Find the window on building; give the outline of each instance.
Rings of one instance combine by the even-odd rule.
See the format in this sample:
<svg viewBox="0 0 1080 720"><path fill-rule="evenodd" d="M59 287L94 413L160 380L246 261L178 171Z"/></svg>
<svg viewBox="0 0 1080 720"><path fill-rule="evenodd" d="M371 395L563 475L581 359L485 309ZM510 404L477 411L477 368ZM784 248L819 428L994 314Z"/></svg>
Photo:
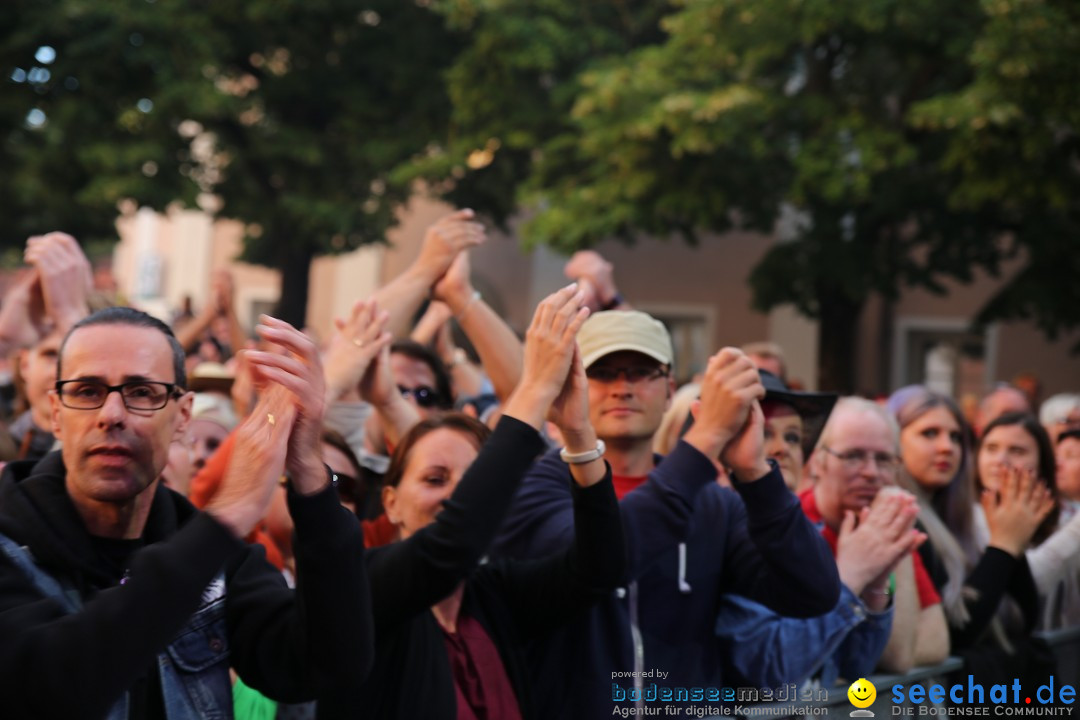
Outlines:
<svg viewBox="0 0 1080 720"><path fill-rule="evenodd" d="M986 333L975 333L963 327L963 323L957 322L958 328L908 326L901 331L901 364L897 386L912 384L924 384L932 390L960 399L967 394L980 395L988 385L991 374L988 365L988 341Z"/></svg>

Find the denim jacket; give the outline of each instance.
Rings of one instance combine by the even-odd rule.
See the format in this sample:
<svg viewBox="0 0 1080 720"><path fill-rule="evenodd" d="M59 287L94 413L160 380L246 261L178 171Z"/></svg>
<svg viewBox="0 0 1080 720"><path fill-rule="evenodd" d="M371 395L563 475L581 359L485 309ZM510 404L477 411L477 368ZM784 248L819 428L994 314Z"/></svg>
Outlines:
<svg viewBox="0 0 1080 720"><path fill-rule="evenodd" d="M872 673L888 641L892 622L892 607L880 613L870 612L846 585L841 584L841 596L833 610L819 617L802 619L784 617L753 601L734 594L723 595L716 625L716 634L721 639L730 678L755 687L779 687L793 682L801 685L816 674L824 687L833 687L838 677L856 679Z"/></svg>
<svg viewBox="0 0 1080 720"><path fill-rule="evenodd" d="M220 573L204 592L200 607L157 659L167 720L232 720L232 695L228 659L229 655L225 621L225 588L224 575ZM78 612L82 606L82 600L74 590L67 588L36 565L28 549L19 545L5 535L0 534L0 550L21 570L45 596L57 602L68 614ZM105 720L127 720L129 698L126 692L109 711Z"/></svg>

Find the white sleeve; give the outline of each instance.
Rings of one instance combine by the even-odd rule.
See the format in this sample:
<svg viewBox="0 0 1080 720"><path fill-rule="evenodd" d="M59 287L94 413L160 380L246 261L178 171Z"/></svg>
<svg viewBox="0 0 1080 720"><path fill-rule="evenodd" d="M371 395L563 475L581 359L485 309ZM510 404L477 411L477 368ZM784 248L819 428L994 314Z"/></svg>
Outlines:
<svg viewBox="0 0 1080 720"><path fill-rule="evenodd" d="M1037 588L1040 596L1048 595L1066 574L1080 565L1080 513L1077 513L1057 529L1053 534L1037 547L1031 548L1025 553Z"/></svg>

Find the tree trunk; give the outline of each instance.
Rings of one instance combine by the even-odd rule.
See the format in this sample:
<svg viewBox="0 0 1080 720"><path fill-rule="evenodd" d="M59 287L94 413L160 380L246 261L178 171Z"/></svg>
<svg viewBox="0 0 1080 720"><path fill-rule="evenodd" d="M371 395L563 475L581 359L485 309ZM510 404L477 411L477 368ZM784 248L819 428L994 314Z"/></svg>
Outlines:
<svg viewBox="0 0 1080 720"><path fill-rule="evenodd" d="M291 324L298 329L306 326L306 312L309 294L311 265L315 255L314 249L308 245L297 246L287 241L280 242L279 267L282 280L281 293L277 309L277 317Z"/></svg>
<svg viewBox="0 0 1080 720"><path fill-rule="evenodd" d="M819 390L840 392L842 394L853 394L856 390L855 363L856 351L857 327L861 306L844 297L826 293L821 298L821 312L819 326Z"/></svg>

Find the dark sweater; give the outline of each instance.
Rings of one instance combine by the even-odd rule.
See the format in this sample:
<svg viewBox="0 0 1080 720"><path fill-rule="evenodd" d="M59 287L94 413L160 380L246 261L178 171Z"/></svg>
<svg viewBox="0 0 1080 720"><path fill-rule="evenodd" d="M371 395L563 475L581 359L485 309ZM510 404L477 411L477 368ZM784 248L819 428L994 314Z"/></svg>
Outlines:
<svg viewBox="0 0 1080 720"><path fill-rule="evenodd" d="M249 685L278 700L302 701L364 675L370 667L373 646L367 575L356 548L363 544L358 521L339 505L333 488L305 498L290 493L289 508L296 525L297 593L287 587L280 573L265 561L261 548L243 544L218 522L163 486L157 487L143 536L146 546L132 555L126 584L115 585L115 568L98 553L64 487L65 469L59 453L51 453L39 463L10 463L0 477L0 531L29 549L39 567L79 591L85 607L75 615L66 615L55 602L44 598L21 571L0 554L0 691L5 717L98 718L155 665L155 660L199 605L203 590L223 570L226 584L226 620L231 664Z"/></svg>
<svg viewBox="0 0 1080 720"><path fill-rule="evenodd" d="M964 682L969 674L975 676L988 687L993 684L1010 683L1015 677L1025 682L1041 682L1054 673L1055 663L1052 653L1042 642L1030 636L1038 617L1038 594L1025 553L1017 557L996 547L987 547L965 580L965 606L969 614L969 621L961 627L950 623L951 652L964 660L964 667L950 676L953 681ZM919 552L936 586L941 590L949 580L948 573L930 543L924 543ZM990 627L996 617L1001 623L1012 649L1005 649Z"/></svg>
<svg viewBox="0 0 1080 720"><path fill-rule="evenodd" d="M527 468L544 447L537 431L512 417L504 417L433 523L404 541L367 551L377 637L374 672L353 698L360 704L353 717L451 719L457 717L453 680L442 634L430 608L466 581L461 612L479 620L497 648L526 720L537 717L532 686L523 655L524 643L551 630L624 581L625 555L617 503L608 473L603 481L584 490L573 482L564 464L560 478L573 498L577 543L561 552L533 562L479 564Z"/></svg>

